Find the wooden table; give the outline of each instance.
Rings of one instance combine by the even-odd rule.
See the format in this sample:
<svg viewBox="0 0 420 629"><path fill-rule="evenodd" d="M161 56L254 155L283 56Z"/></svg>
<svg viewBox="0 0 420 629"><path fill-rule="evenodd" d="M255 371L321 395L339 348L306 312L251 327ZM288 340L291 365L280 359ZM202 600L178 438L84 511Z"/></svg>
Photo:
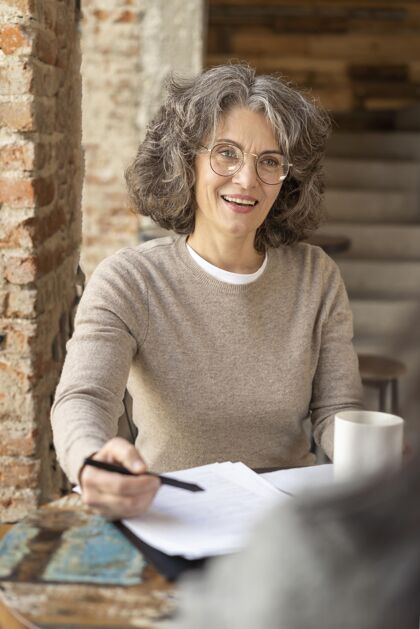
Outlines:
<svg viewBox="0 0 420 629"><path fill-rule="evenodd" d="M21 629L27 627L47 629L89 629L93 627L104 629L157 628L176 610L174 586L162 577L142 555L114 525L84 509L79 496L73 494L40 509L20 523L9 528L0 543L0 586L4 605L0 607L0 629Z"/></svg>

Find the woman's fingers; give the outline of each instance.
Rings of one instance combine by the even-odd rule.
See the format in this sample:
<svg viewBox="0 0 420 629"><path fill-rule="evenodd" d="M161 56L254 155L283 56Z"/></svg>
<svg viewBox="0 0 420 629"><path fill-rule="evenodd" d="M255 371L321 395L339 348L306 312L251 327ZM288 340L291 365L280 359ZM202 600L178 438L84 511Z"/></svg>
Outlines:
<svg viewBox="0 0 420 629"><path fill-rule="evenodd" d="M147 510L153 500L157 490L155 488L136 494L119 496L111 494L105 494L92 488L83 493L83 501L86 506L107 517L117 519L139 516Z"/></svg>
<svg viewBox="0 0 420 629"><path fill-rule="evenodd" d="M152 490L160 485L160 481L157 477L145 474L129 476L103 470L100 470L86 465L86 470L83 470L83 490L94 487L101 493L117 495L134 495Z"/></svg>
<svg viewBox="0 0 420 629"><path fill-rule="evenodd" d="M104 447L99 452L95 454L93 458L122 465L134 473L140 473L146 470L146 466L137 449L125 439L119 437L115 437L106 443Z"/></svg>
<svg viewBox="0 0 420 629"><path fill-rule="evenodd" d="M80 474L80 484L82 488L82 499L84 503L107 517L117 518L137 516L146 511L160 486L160 480L156 477L143 474L147 468L136 448L126 440L119 438L114 438L105 444L103 448L94 455L94 459L121 465L133 472L133 476L125 475L98 469L87 465L83 468Z"/></svg>

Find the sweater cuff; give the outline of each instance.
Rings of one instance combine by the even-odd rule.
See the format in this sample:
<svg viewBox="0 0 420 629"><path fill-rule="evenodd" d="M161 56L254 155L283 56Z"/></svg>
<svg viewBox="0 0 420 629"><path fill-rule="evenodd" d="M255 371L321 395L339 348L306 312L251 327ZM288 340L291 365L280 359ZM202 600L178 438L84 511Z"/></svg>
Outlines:
<svg viewBox="0 0 420 629"><path fill-rule="evenodd" d="M79 484L79 476L84 463L85 459L97 452L105 445L106 441L94 438L83 439L72 445L71 454L67 454L67 460L63 464L63 468L71 483L75 484Z"/></svg>
<svg viewBox="0 0 420 629"><path fill-rule="evenodd" d="M320 443L322 449L331 461L333 461L334 432L334 415L327 420L327 424L323 431L321 436Z"/></svg>

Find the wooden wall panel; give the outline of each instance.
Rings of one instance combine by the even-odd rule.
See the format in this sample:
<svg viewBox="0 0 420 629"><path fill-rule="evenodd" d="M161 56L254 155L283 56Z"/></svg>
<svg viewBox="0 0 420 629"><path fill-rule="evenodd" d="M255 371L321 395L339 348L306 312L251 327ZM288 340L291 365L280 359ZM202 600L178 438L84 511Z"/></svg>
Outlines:
<svg viewBox="0 0 420 629"><path fill-rule="evenodd" d="M332 0L313 1L258 0L209 0L209 18L206 65L210 66L229 61L246 61L255 66L259 72L278 72L304 88L312 90L322 101L327 108L337 112L402 108L420 101L420 2L416 0L400 2L373 0L362 2L343 0L339 3Z"/></svg>

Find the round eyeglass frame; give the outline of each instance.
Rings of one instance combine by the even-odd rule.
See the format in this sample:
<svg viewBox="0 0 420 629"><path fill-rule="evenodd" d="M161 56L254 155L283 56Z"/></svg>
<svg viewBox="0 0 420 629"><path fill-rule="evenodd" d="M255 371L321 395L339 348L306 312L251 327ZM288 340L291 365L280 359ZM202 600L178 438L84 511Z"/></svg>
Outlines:
<svg viewBox="0 0 420 629"><path fill-rule="evenodd" d="M290 171L290 167L294 164L289 162L287 158L282 155L286 169L286 174L281 177L278 182L273 183L265 181L258 172L258 161L262 156L275 153L272 151L267 151L257 154L243 151L241 147L231 142L218 142L210 147L208 147L201 145L199 152L203 152L205 151L209 153L209 158L210 166L214 173L223 177L232 177L240 171L244 164L246 155L252 155L255 159L255 163L256 173L261 182L267 185L280 185L287 177ZM214 167L212 161L212 151L218 146L232 146L242 154L242 159L236 170L228 174L219 173Z"/></svg>

